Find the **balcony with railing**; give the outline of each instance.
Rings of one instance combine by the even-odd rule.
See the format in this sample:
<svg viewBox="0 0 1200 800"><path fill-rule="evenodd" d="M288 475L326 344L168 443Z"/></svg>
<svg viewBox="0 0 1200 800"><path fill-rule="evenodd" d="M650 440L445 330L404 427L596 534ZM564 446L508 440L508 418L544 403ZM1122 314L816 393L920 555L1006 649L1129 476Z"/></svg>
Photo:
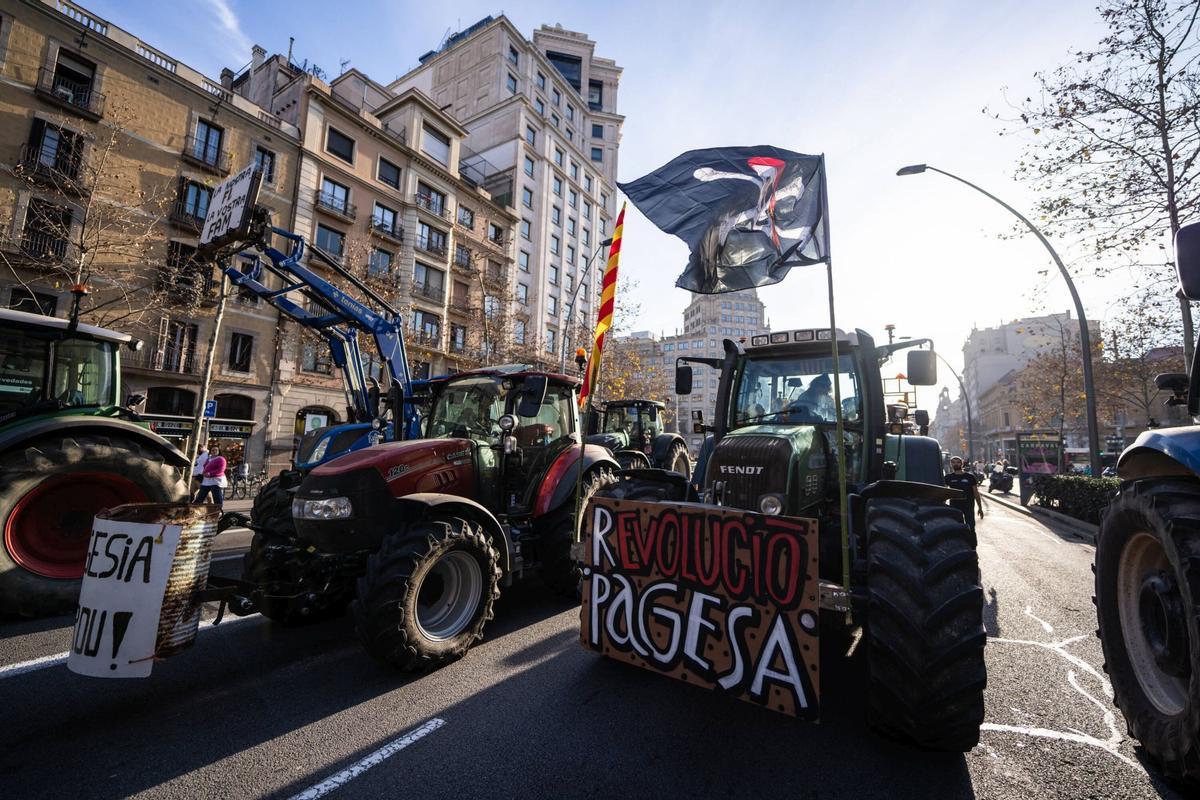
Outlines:
<svg viewBox="0 0 1200 800"><path fill-rule="evenodd" d="M185 141L184 147L181 155L185 161L211 173L226 177L230 171L230 154L213 145L211 140L206 141L190 135Z"/></svg>
<svg viewBox="0 0 1200 800"><path fill-rule="evenodd" d="M44 67L39 70L38 82L35 91L40 98L58 107L76 114L92 121L98 121L103 115L105 103L105 95L95 91L91 82L81 82L59 74L53 69Z"/></svg>
<svg viewBox="0 0 1200 800"><path fill-rule="evenodd" d="M186 230L197 233L203 229L205 217L194 204L189 204L183 199L179 199L173 205L169 213L169 220L174 224Z"/></svg>
<svg viewBox="0 0 1200 800"><path fill-rule="evenodd" d="M128 352L122 355L121 362L124 368L184 375L199 375L203 373L206 360L203 353L199 347L186 345L178 346L169 345L161 350L155 350L145 347L136 352Z"/></svg>
<svg viewBox="0 0 1200 800"><path fill-rule="evenodd" d="M84 178L83 159L75 149L62 147L57 149L41 144L24 143L21 147L18 159L18 171L23 177L62 192L80 196L88 194L91 190Z"/></svg>
<svg viewBox="0 0 1200 800"><path fill-rule="evenodd" d="M450 219L450 214L447 202L442 198L438 196L422 193L418 193L414 195L414 202L418 207L443 219Z"/></svg>
<svg viewBox="0 0 1200 800"><path fill-rule="evenodd" d="M416 241L417 248L429 253L441 256L445 256L447 251L446 242L444 237L437 237L426 235L418 235Z"/></svg>
<svg viewBox="0 0 1200 800"><path fill-rule="evenodd" d="M412 296L434 302L439 305L443 304L445 293L444 285L438 284L431 284L414 282L412 286Z"/></svg>
<svg viewBox="0 0 1200 800"><path fill-rule="evenodd" d="M49 265L61 264L65 260L69 247L69 242L65 236L57 232L40 230L35 228L28 228L18 234L14 243L18 252L27 259L40 264Z"/></svg>
<svg viewBox="0 0 1200 800"><path fill-rule="evenodd" d="M318 189L315 193L315 204L318 209L347 221L355 221L357 214L357 207L344 198L331 193L322 191Z"/></svg>
<svg viewBox="0 0 1200 800"><path fill-rule="evenodd" d="M378 217L372 217L370 224L370 232L397 242L404 242L404 232L398 220L390 223Z"/></svg>
<svg viewBox="0 0 1200 800"><path fill-rule="evenodd" d="M419 329L410 332L408 336L408 342L414 344L428 348L437 349L441 348L441 334L440 330L435 330Z"/></svg>
<svg viewBox="0 0 1200 800"><path fill-rule="evenodd" d="M471 251L467 248L461 245L456 245L453 259L452 260L452 266L461 271L471 271L473 266L473 259Z"/></svg>

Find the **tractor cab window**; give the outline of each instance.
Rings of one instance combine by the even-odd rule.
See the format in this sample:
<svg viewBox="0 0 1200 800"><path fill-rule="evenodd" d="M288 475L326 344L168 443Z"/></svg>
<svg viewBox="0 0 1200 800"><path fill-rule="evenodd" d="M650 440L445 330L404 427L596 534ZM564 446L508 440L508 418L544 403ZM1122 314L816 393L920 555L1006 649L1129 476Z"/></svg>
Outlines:
<svg viewBox="0 0 1200 800"><path fill-rule="evenodd" d="M4 326L0 333L0 414L22 410L42 404L59 407L103 406L112 404L115 385L113 343L81 339L59 339L56 334Z"/></svg>
<svg viewBox="0 0 1200 800"><path fill-rule="evenodd" d="M492 443L498 438L500 431L497 420L505 413L505 400L510 390L509 381L503 381L490 376L477 376L449 382L439 393L429 418L428 432L431 437L449 436L474 439Z"/></svg>
<svg viewBox="0 0 1200 800"><path fill-rule="evenodd" d="M794 356L771 359L743 361L731 417L731 427L755 424L772 424L787 425L836 423L833 380L838 380L844 423L855 426L862 419L858 378L851 357L840 357L839 368L835 371L832 357L805 357Z"/></svg>
<svg viewBox="0 0 1200 800"><path fill-rule="evenodd" d="M112 369L114 345L109 342L69 339L53 343L54 362L53 366L52 397L68 407L109 405L112 401L115 376Z"/></svg>
<svg viewBox="0 0 1200 800"><path fill-rule="evenodd" d="M570 387L550 385L537 414L532 417L518 416L515 434L519 445L523 447L537 447L550 445L571 435L574 431L572 427L574 398L574 394Z"/></svg>
<svg viewBox="0 0 1200 800"><path fill-rule="evenodd" d="M619 406L606 409L604 433L630 433L633 426L636 422L635 409Z"/></svg>

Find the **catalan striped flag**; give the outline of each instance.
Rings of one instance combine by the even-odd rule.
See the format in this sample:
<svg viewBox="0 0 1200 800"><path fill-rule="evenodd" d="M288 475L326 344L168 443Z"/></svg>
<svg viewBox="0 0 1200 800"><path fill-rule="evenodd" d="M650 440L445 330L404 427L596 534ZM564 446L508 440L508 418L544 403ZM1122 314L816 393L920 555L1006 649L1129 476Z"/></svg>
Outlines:
<svg viewBox="0 0 1200 800"><path fill-rule="evenodd" d="M588 364L579 400L581 409L585 407L599 377L600 363L607 332L612 327L615 305L619 260L623 236L623 224L625 212L624 202L617 218L605 270L603 274L597 325L595 329L592 354Z"/></svg>

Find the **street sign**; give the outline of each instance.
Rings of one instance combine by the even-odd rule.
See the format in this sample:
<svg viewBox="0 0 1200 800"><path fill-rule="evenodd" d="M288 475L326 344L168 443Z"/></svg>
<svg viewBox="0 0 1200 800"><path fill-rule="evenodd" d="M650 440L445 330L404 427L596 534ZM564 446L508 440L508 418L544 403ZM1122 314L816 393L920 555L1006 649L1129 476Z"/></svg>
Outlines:
<svg viewBox="0 0 1200 800"><path fill-rule="evenodd" d="M214 418L216 414L216 399L206 400L204 411L204 418Z"/></svg>
<svg viewBox="0 0 1200 800"><path fill-rule="evenodd" d="M218 185L213 192L200 238L200 250L205 253L215 251L225 246L242 242L248 238L253 209L257 201L261 180L261 172L252 164Z"/></svg>

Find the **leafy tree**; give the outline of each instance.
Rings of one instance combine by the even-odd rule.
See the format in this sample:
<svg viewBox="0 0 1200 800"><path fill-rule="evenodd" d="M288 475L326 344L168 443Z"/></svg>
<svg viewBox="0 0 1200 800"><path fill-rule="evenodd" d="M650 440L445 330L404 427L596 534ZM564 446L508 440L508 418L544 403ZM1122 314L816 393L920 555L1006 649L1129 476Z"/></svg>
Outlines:
<svg viewBox="0 0 1200 800"><path fill-rule="evenodd" d="M1022 133L1031 137L1015 176L1040 190L1039 221L1049 234L1087 242L1098 274L1122 264L1135 265L1161 295L1173 292L1172 262L1167 243L1200 202L1200 44L1195 33L1200 0L1103 0L1098 10L1109 31L1095 49L1074 51L1069 63L1036 75L1041 91L1017 104L1005 133ZM1189 355L1192 346L1190 306L1180 300L1186 345Z"/></svg>
<svg viewBox="0 0 1200 800"><path fill-rule="evenodd" d="M1105 345L1103 359L1097 359L1097 390L1116 406L1136 413L1138 419L1126 419L1131 424L1149 426L1152 421L1163 420L1162 394L1153 381L1158 373L1185 371L1182 350L1177 344L1182 335L1180 319L1173 311L1170 299L1152 290L1146 290L1125 299L1121 304L1119 312L1105 325Z"/></svg>

